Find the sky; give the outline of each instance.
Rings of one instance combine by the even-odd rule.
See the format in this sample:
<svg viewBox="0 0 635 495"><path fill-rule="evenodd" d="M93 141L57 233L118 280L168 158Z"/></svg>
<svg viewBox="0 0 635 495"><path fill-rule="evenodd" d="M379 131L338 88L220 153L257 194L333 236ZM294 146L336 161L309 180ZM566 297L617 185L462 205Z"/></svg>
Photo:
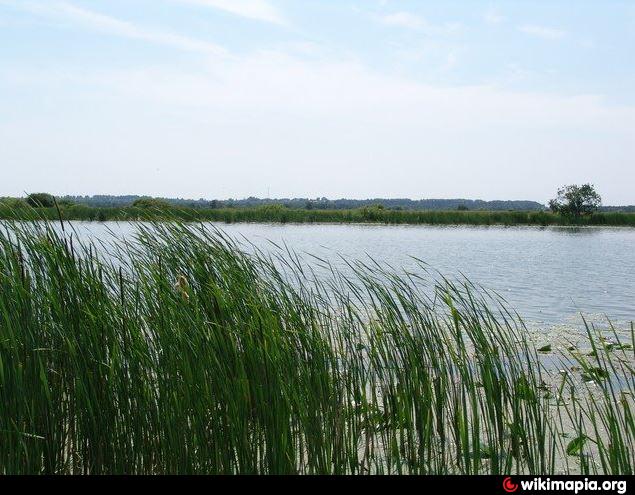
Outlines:
<svg viewBox="0 0 635 495"><path fill-rule="evenodd" d="M0 196L45 191L55 194L133 194L193 198L293 197L530 199L545 202L564 184L593 182L606 204L635 204L635 2L611 0L489 1L353 0L0 0Z"/></svg>

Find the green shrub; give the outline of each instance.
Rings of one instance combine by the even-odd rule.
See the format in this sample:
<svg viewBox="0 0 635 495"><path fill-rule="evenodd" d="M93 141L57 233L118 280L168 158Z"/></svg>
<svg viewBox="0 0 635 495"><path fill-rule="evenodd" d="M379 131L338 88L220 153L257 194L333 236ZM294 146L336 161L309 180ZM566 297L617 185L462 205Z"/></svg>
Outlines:
<svg viewBox="0 0 635 495"><path fill-rule="evenodd" d="M46 193L33 193L28 195L26 199L26 203L33 208L50 208L55 205L55 201L54 197L50 194Z"/></svg>
<svg viewBox="0 0 635 495"><path fill-rule="evenodd" d="M172 206L167 202L163 200L152 198L140 198L133 202L132 206L136 208L153 209L168 209Z"/></svg>

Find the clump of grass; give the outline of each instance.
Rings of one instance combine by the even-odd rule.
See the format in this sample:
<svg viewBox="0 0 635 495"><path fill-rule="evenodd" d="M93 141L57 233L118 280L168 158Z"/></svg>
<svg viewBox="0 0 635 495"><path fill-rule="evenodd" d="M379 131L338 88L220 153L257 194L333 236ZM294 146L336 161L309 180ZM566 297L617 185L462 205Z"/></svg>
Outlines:
<svg viewBox="0 0 635 495"><path fill-rule="evenodd" d="M355 274L347 277L319 259L310 266L282 248L276 255L245 249L219 231L200 225L172 222L141 226L136 237L102 246L80 241L69 226L64 232L47 223L5 223L0 240L0 473L553 473L557 471L632 473L634 452L632 408L621 399L635 390L629 360L614 361L630 352L625 345L599 348L593 362L576 354L582 368L602 371L602 384L591 392L568 376L558 386L560 403L555 410L537 350L526 339L523 323L495 297L465 280L456 282L422 271L400 274L372 262L349 263ZM317 277L318 264L331 275Z"/></svg>

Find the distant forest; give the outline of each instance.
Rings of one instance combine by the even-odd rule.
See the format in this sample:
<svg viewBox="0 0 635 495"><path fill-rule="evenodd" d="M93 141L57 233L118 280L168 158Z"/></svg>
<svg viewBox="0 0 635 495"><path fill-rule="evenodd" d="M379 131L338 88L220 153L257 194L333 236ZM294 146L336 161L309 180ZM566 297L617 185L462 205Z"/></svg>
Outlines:
<svg viewBox="0 0 635 495"><path fill-rule="evenodd" d="M177 206L205 209L214 208L250 208L275 204L296 209L353 209L367 206L380 205L387 209L404 210L454 210L458 209L481 210L520 210L527 211L542 210L546 207L538 202L530 201L491 201L460 199L429 199L415 200L398 198L392 199L377 198L371 199L328 199L324 197L312 199L308 198L285 198L275 199L250 197L245 199L211 200L201 199L196 200L179 198L155 198ZM128 195L124 196L97 195L93 196L66 196L61 199L74 203L97 207L122 207L132 205L136 200L150 198L146 196Z"/></svg>
<svg viewBox="0 0 635 495"><path fill-rule="evenodd" d="M546 206L538 202L526 200L499 200L491 201L464 199L426 199L416 200L400 198L349 199L305 198L288 198L274 199L250 197L245 199L211 200L204 199L164 198L156 198L174 205L182 207L203 209L226 208L250 208L268 205L276 204L295 209L305 209L338 210L351 209L377 205L381 205L385 208L397 210L455 210L460 209L480 211L536 211L545 210ZM60 199L73 203L96 207L123 207L132 205L136 200L151 198L147 196L129 195L118 196L112 195L95 195L93 196L66 196ZM607 206L599 209L603 211L618 211L635 212L635 206Z"/></svg>

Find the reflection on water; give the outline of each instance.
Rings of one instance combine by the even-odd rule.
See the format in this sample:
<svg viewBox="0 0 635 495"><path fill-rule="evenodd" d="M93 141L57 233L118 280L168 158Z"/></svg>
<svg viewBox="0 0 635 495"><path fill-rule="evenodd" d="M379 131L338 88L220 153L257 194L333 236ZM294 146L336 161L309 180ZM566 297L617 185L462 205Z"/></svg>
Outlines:
<svg viewBox="0 0 635 495"><path fill-rule="evenodd" d="M498 292L527 320L538 325L565 324L581 312L608 316L616 322L635 321L635 229L621 228L515 227L417 226L391 226L311 224L296 225L264 224L215 224L230 235L245 238L264 250L274 249L268 241L287 244L295 252L312 254L328 260L342 270L348 270L345 260L361 259L367 256L396 268L411 270L419 269L416 257L449 277L464 275L474 282ZM83 236L104 239L111 229L118 236L131 236L137 227L129 223L95 223L75 222L75 226Z"/></svg>

